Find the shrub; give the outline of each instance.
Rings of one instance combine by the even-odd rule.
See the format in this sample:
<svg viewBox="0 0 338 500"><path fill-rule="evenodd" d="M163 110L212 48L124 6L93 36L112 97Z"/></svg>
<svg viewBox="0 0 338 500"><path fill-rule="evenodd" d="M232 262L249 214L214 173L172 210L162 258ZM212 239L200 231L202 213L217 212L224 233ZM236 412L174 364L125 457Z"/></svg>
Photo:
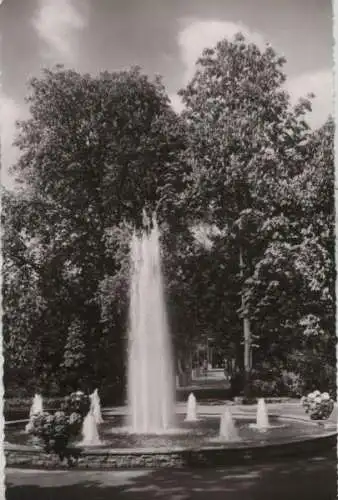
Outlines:
<svg viewBox="0 0 338 500"><path fill-rule="evenodd" d="M57 411L53 414L46 411L40 414L33 416L29 424L28 429L29 433L41 440L45 451L48 453L56 453L62 460L66 455L66 449L70 441L76 438L81 429L84 417L86 416L90 408L90 397L81 391L77 391L64 398L61 404L61 411Z"/></svg>
<svg viewBox="0 0 338 500"><path fill-rule="evenodd" d="M334 402L330 396L327 392L321 393L317 390L303 397L302 397L301 401L306 413L308 413L311 419L315 420L319 420L328 419L332 412L334 408Z"/></svg>
<svg viewBox="0 0 338 500"><path fill-rule="evenodd" d="M286 395L290 397L300 397L303 391L303 387L304 385L299 374L298 374L284 370L281 374L281 392Z"/></svg>
<svg viewBox="0 0 338 500"><path fill-rule="evenodd" d="M13 410L27 410L28 413L32 403L33 397L17 397L15 398L4 398L4 410L5 412ZM43 402L44 408L50 410L54 410L58 408L63 404L64 398L59 397L57 398L43 398Z"/></svg>
<svg viewBox="0 0 338 500"><path fill-rule="evenodd" d="M90 408L90 400L89 396L85 394L81 391L77 391L72 393L64 398L61 408L65 413L69 414L76 413L80 414L83 419L86 416Z"/></svg>
<svg viewBox="0 0 338 500"><path fill-rule="evenodd" d="M82 424L82 418L80 414L76 413L69 415L62 411L58 411L54 414L50 414L49 412L45 412L33 416L30 423L29 432L40 440L42 441L44 449L47 453L55 453L60 456L61 460L65 455L65 451L71 438L75 438L78 434Z"/></svg>
<svg viewBox="0 0 338 500"><path fill-rule="evenodd" d="M255 397L272 397L277 396L279 395L278 386L278 382L273 380L268 380L254 379L251 383L251 389L250 393Z"/></svg>
<svg viewBox="0 0 338 500"><path fill-rule="evenodd" d="M259 397L300 397L303 392L304 387L304 383L299 374L297 374L291 371L283 370L279 369L279 367L269 367L263 366L258 370L252 370L251 377L251 391L254 396Z"/></svg>
<svg viewBox="0 0 338 500"><path fill-rule="evenodd" d="M290 361L289 366L292 367L293 371L299 374L302 385L302 394L312 392L316 389L330 392L332 398L336 398L336 366L335 359L328 359L329 357L323 353L311 353L305 352L300 353L296 351L294 354L290 355Z"/></svg>

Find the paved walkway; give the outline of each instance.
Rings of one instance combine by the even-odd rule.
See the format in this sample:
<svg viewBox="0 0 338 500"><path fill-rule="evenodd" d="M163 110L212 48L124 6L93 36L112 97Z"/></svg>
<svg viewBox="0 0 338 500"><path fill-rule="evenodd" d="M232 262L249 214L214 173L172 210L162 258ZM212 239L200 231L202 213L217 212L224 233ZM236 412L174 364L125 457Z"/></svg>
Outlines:
<svg viewBox="0 0 338 500"><path fill-rule="evenodd" d="M247 467L233 467L225 469L169 470L89 472L79 471L64 472L8 470L6 475L7 489L6 500L73 500L86 498L93 500L204 500L209 497L215 500L320 500L336 500L336 460L325 456L318 456L310 460L294 461Z"/></svg>

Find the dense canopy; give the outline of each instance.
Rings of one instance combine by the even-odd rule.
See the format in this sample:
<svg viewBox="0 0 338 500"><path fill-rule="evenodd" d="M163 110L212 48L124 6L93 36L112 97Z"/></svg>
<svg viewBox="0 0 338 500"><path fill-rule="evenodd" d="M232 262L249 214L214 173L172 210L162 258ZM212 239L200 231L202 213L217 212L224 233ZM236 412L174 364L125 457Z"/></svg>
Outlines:
<svg viewBox="0 0 338 500"><path fill-rule="evenodd" d="M263 51L239 34L232 41L222 40L213 48L206 48L196 64L196 73L180 94L186 107L180 116L172 108L160 78L151 81L139 68L94 76L55 67L30 80L28 99L30 118L19 124L16 143L22 155L12 169L20 187L14 192L3 192L3 279L5 383L9 393L22 380L30 394L37 385L54 394L73 388L114 387L116 396L124 387L129 275L128 247L131 231L141 226L143 209L156 212L161 226L167 303L178 369L188 371L197 345L206 337L212 337L220 355L231 357L254 378L264 379L266 372L291 373L304 389L318 382L325 389L334 387L335 302L333 148L334 126L332 117L317 131L307 125L307 113L311 112L311 100L303 99L294 107L285 89L284 61L269 45ZM253 364L243 364L245 348Z"/></svg>

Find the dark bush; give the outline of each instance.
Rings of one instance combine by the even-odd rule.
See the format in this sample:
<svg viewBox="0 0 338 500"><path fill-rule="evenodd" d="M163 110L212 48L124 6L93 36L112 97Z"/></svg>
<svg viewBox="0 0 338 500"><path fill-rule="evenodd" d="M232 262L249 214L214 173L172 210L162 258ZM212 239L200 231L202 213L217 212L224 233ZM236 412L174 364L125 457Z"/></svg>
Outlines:
<svg viewBox="0 0 338 500"><path fill-rule="evenodd" d="M68 444L71 439L76 437L80 431L83 419L79 413L73 413L68 415L63 411L58 411L52 414L45 412L33 416L28 428L30 434L42 441L44 450L48 453L55 453L62 459L65 457Z"/></svg>
<svg viewBox="0 0 338 500"><path fill-rule="evenodd" d="M85 394L81 391L77 391L72 393L64 398L61 405L61 409L67 414L78 413L83 419L87 414L90 407L90 400L89 396Z"/></svg>
<svg viewBox="0 0 338 500"><path fill-rule="evenodd" d="M4 411L5 413L9 411L18 410L26 410L29 412L32 402L32 398L28 397L15 397L11 398L5 398L4 403ZM61 407L62 401L63 403L64 398L60 397L56 397L54 398L44 398L43 401L44 408L47 410L55 410Z"/></svg>
<svg viewBox="0 0 338 500"><path fill-rule="evenodd" d="M44 449L47 453L56 453L62 460L65 456L67 447L71 439L76 438L81 429L83 421L90 408L90 397L81 391L77 391L64 398L61 403L61 411L59 410L53 414L49 412L45 411L39 414L34 415L28 425L29 433L36 437L42 442Z"/></svg>

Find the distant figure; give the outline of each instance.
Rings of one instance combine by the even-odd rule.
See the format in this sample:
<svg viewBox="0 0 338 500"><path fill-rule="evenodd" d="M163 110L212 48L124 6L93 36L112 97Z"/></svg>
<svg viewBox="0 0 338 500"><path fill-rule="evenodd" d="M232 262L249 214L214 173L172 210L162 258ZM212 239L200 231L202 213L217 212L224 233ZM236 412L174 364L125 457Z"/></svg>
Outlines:
<svg viewBox="0 0 338 500"><path fill-rule="evenodd" d="M231 390L230 398L233 399L238 396L239 396L241 392L243 389L243 385L244 379L243 381L243 376L239 368L240 367L236 367L235 373L233 375L230 380L230 384Z"/></svg>
<svg viewBox="0 0 338 500"><path fill-rule="evenodd" d="M205 359L203 363L203 365L204 375L207 376L208 370L208 361Z"/></svg>
<svg viewBox="0 0 338 500"><path fill-rule="evenodd" d="M226 364L224 362L223 369L224 376L225 382L225 388L228 389L230 388L230 383L231 377L228 371Z"/></svg>

